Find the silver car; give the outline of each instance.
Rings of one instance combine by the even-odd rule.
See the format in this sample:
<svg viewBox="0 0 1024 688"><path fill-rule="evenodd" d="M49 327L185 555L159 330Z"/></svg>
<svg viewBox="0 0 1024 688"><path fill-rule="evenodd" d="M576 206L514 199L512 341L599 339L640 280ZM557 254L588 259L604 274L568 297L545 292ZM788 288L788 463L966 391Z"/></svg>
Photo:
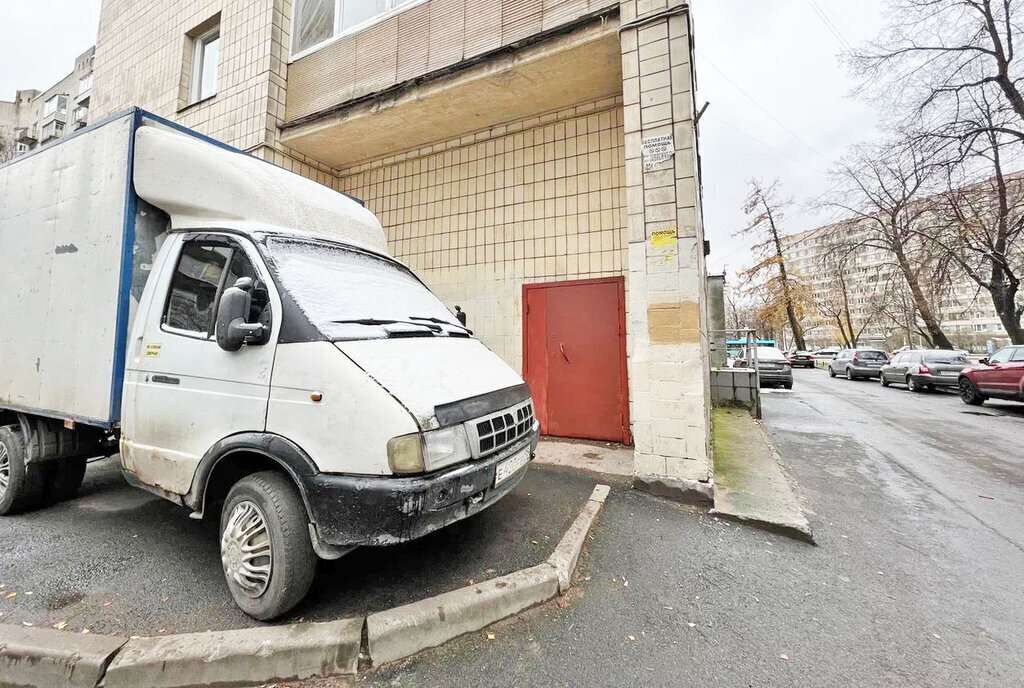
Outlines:
<svg viewBox="0 0 1024 688"><path fill-rule="evenodd" d="M889 359L887 354L883 350L864 348L842 349L828 365L828 373L830 377L844 376L849 380L865 378L879 378L881 367L888 363Z"/></svg>
<svg viewBox="0 0 1024 688"><path fill-rule="evenodd" d="M793 383L793 376L791 363L784 353L776 347L770 347L758 346L757 354L758 375L761 387L772 386L781 386L787 389L792 389ZM733 367L750 367L750 363L746 359L744 354L735 360Z"/></svg>

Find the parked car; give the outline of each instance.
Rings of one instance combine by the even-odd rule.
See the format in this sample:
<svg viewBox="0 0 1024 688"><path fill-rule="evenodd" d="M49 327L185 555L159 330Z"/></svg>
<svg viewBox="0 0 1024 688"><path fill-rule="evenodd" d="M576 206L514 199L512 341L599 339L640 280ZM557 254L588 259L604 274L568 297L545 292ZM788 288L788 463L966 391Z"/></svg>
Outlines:
<svg viewBox="0 0 1024 688"><path fill-rule="evenodd" d="M827 360L834 359L841 349L837 347L827 347L815 351L812 355L814 359Z"/></svg>
<svg viewBox="0 0 1024 688"><path fill-rule="evenodd" d="M877 349L859 348L841 350L833 360L829 362L828 369L829 376L843 375L849 380L878 377L881 367L887 363L889 359L885 352Z"/></svg>
<svg viewBox="0 0 1024 688"><path fill-rule="evenodd" d="M884 388L892 384L905 384L910 391L917 392L939 388L957 388L960 374L970 362L965 352L946 350L908 350L894 356L889 363L880 368L879 381Z"/></svg>
<svg viewBox="0 0 1024 688"><path fill-rule="evenodd" d="M814 368L814 357L811 352L804 350L795 350L788 356L792 367L803 367Z"/></svg>
<svg viewBox="0 0 1024 688"><path fill-rule="evenodd" d="M793 382L792 367L789 360L782 351L775 347L759 347L757 349L757 364L760 383L760 387L773 386L781 386L787 389L792 389ZM745 356L741 356L735 360L733 367L751 367Z"/></svg>
<svg viewBox="0 0 1024 688"><path fill-rule="evenodd" d="M958 387L961 398L966 404L979 405L989 398L998 398L1019 401L1024 401L1024 346L1006 346L987 359L983 358L979 364L964 368L958 378Z"/></svg>

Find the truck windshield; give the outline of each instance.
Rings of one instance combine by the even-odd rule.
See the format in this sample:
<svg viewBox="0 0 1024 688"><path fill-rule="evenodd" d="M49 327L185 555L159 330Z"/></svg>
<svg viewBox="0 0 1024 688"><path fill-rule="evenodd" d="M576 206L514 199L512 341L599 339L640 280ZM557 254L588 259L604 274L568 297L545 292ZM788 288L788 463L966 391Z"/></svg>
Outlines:
<svg viewBox="0 0 1024 688"><path fill-rule="evenodd" d="M426 336L466 333L465 329L443 303L406 268L390 260L359 250L329 243L271 237L266 242L267 250L276 267L281 284L314 325L332 339L382 338L400 333L404 336Z"/></svg>

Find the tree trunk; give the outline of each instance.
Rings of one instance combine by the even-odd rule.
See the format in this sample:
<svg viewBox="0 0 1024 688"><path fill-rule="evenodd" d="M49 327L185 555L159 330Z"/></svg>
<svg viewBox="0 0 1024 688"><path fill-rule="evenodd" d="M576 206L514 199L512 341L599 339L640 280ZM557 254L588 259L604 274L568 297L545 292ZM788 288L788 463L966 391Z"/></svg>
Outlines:
<svg viewBox="0 0 1024 688"><path fill-rule="evenodd" d="M1024 329L1021 325L1021 320L1016 305L1016 298L1019 287L1016 281L1008 280L1000 265L993 264L989 289L994 307L1012 343L1017 345L1024 344Z"/></svg>
<svg viewBox="0 0 1024 688"><path fill-rule="evenodd" d="M917 276L912 269L904 253L901 245L897 243L893 248L900 268L909 286L918 312L925 325L931 345L941 349L954 349L953 345L943 331L933 311L924 294Z"/></svg>
<svg viewBox="0 0 1024 688"><path fill-rule="evenodd" d="M789 285L781 243L772 212L766 200L762 196L762 202L766 212L775 248L783 290L787 316L793 335L795 347L799 350L807 350L802 330L796 316Z"/></svg>

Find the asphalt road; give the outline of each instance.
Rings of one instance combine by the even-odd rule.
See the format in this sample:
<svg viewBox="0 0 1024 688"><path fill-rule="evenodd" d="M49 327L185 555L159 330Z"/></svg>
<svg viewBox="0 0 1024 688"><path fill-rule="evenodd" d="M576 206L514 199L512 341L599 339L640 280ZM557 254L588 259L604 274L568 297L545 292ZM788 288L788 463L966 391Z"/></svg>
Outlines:
<svg viewBox="0 0 1024 688"><path fill-rule="evenodd" d="M797 371L795 389L765 394L764 419L805 500L817 547L719 520L696 508L680 507L622 488L614 489L583 559L580 580L568 603L551 604L491 629L493 641L483 631L356 679L310 681L303 688L319 688L366 683L376 686L625 686L1024 686L1024 555L1020 514L1024 498L1024 407L998 403L971 410L950 394L917 395L869 382L830 381L822 370Z"/></svg>
<svg viewBox="0 0 1024 688"><path fill-rule="evenodd" d="M147 635L237 628L259 625L236 608L225 585L220 563L216 523L190 521L187 510L126 484L120 475L115 457L90 466L81 492L75 500L33 513L0 519L0 624L64 625L65 630L127 635ZM390 608L543 562L577 515L597 481L595 477L532 464L520 486L485 512L413 542L389 547L359 549L336 561L320 563L316 581L306 600L280 622L331 620Z"/></svg>

